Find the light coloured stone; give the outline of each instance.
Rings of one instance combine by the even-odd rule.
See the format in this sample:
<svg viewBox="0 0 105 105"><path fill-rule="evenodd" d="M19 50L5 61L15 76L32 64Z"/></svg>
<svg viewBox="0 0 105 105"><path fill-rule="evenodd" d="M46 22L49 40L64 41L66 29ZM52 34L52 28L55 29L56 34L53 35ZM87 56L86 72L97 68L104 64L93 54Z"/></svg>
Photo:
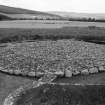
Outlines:
<svg viewBox="0 0 105 105"><path fill-rule="evenodd" d="M88 69L85 69L81 71L81 74L85 75L89 75L89 73Z"/></svg>
<svg viewBox="0 0 105 105"><path fill-rule="evenodd" d="M105 71L105 70L104 66L99 66L99 71Z"/></svg>
<svg viewBox="0 0 105 105"><path fill-rule="evenodd" d="M24 75L25 74L20 71L22 70L17 70L19 69L15 70L14 69L13 74L19 75L20 74Z"/></svg>
<svg viewBox="0 0 105 105"><path fill-rule="evenodd" d="M0 67L0 71L1 70L4 68Z"/></svg>
<svg viewBox="0 0 105 105"><path fill-rule="evenodd" d="M58 71L54 73L55 75L63 77L64 76L64 72L62 71Z"/></svg>
<svg viewBox="0 0 105 105"><path fill-rule="evenodd" d="M72 77L72 71L68 70L65 70L65 77L70 78L68 77Z"/></svg>
<svg viewBox="0 0 105 105"><path fill-rule="evenodd" d="M31 71L33 72L29 72L28 75L29 76L35 77L35 72Z"/></svg>
<svg viewBox="0 0 105 105"><path fill-rule="evenodd" d="M13 74L13 69L9 69L8 72L11 74Z"/></svg>
<svg viewBox="0 0 105 105"><path fill-rule="evenodd" d="M72 72L73 75L77 75L81 73L77 70L76 70Z"/></svg>
<svg viewBox="0 0 105 105"><path fill-rule="evenodd" d="M89 73L97 73L98 72L98 68L94 67L89 69Z"/></svg>
<svg viewBox="0 0 105 105"><path fill-rule="evenodd" d="M8 70L7 69L3 69L2 67L1 71L7 73L8 73Z"/></svg>
<svg viewBox="0 0 105 105"><path fill-rule="evenodd" d="M38 77L42 77L44 74L45 73L39 72L35 72L35 76Z"/></svg>

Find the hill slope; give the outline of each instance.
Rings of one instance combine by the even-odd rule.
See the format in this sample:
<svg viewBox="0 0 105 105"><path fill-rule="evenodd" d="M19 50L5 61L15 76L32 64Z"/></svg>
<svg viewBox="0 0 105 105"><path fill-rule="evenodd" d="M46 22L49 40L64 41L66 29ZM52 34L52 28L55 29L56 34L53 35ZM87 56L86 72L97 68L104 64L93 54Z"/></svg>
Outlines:
<svg viewBox="0 0 105 105"><path fill-rule="evenodd" d="M65 17L74 18L92 18L101 19L105 19L105 14L103 13L81 13L69 12L65 12L53 11L49 11L48 13L57 15Z"/></svg>
<svg viewBox="0 0 105 105"><path fill-rule="evenodd" d="M60 16L51 14L42 12L29 10L25 9L17 8L6 6L0 5L0 15L3 15L1 16L6 17L14 19L36 19L34 18L41 19L59 19L62 17Z"/></svg>

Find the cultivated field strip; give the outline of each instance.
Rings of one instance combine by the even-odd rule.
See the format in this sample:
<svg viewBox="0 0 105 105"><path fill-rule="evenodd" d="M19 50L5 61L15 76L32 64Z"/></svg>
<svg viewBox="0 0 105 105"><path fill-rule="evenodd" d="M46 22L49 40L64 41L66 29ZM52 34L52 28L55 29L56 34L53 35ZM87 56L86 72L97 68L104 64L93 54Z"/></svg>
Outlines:
<svg viewBox="0 0 105 105"><path fill-rule="evenodd" d="M105 46L92 43L85 42L81 41L71 40L59 40L55 41L39 41L31 42L17 43L13 44L9 43L8 46L4 47L0 47L0 70L11 74L28 76L37 77L42 77L44 74L49 73L50 73L61 76L70 77L74 75L82 74L83 75L87 75L93 73L102 72L100 71L105 71Z"/></svg>

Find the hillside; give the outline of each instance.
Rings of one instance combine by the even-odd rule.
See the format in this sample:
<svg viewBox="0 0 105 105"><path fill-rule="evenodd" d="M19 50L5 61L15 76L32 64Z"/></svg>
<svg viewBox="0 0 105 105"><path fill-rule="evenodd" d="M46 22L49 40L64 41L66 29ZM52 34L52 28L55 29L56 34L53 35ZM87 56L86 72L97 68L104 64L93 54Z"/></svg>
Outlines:
<svg viewBox="0 0 105 105"><path fill-rule="evenodd" d="M12 18L8 16L1 13L0 14L0 20L11 20Z"/></svg>
<svg viewBox="0 0 105 105"><path fill-rule="evenodd" d="M49 11L48 13L57 15L65 17L74 18L92 18L101 19L105 19L105 14L103 13L82 13L68 12L64 12L60 11L62 12L58 11Z"/></svg>
<svg viewBox="0 0 105 105"><path fill-rule="evenodd" d="M7 19L7 16L10 20L10 18L13 19L59 19L62 17L60 16L51 14L37 11L29 10L20 8L16 8L7 6L0 5L0 16L1 18L1 14L4 18L6 17Z"/></svg>

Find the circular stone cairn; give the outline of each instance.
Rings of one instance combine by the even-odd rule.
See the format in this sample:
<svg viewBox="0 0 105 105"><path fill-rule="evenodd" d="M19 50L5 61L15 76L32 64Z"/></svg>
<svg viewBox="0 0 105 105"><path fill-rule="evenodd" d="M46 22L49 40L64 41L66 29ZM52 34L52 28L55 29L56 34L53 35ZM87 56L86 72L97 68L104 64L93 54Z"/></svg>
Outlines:
<svg viewBox="0 0 105 105"><path fill-rule="evenodd" d="M73 70L74 69L70 67L73 66L77 66L80 61L82 63L84 63L84 61L82 62L79 60L82 58L84 60L86 56L86 58L94 56L96 60L97 58L97 56L102 57L104 57L105 55L105 54L102 53L105 51L105 47L103 46L90 43L88 43L80 41L71 41L73 40L63 41L62 40L54 42L54 45L53 45L49 42L45 41L41 42L26 43L22 43L14 44L14 46L9 48L10 47L5 48L5 50L1 51L3 49L0 49L0 58L1 56L0 63L1 63L0 65L5 65L1 68L0 69L1 71L12 74L16 74L26 75L34 77L41 77L40 81L38 85L38 87L40 83L44 81L45 83L50 82L55 79L58 75L65 75L65 77L69 78L73 76L71 75L76 75L80 74L78 72L74 73ZM46 64L46 58L49 62L48 54L46 54L47 51L49 53L50 50L52 53L51 55L55 54L54 55L52 58L55 56L57 56L57 60L60 61L63 59L64 60L68 60L64 62L66 62L70 61L71 62L71 66L67 67L65 70L64 68L64 72L58 72L57 70L51 71L51 75L50 75L48 74L49 70L48 69L42 72L40 70L36 70L37 68L37 66L34 70L36 71L33 73L32 68L32 66L28 66L30 67L30 69L26 69L27 71L28 72L24 73L24 69L27 64L27 63L30 64L28 61L30 60L31 62L36 63L34 62L39 63L39 60L43 60L44 58L44 60L42 63L42 65ZM82 70L81 68L81 74L88 75L86 74L93 73L97 73L98 71L98 69L97 68L92 66L88 71L88 69ZM104 66L100 66L95 65L99 68L99 71L105 71L105 70ZM20 66L18 64L18 60L22 62ZM89 61L88 65L89 67L91 61L89 58L88 62ZM68 58L66 58L67 53L68 54L71 56ZM34 58L35 57L34 61L31 61L33 57ZM36 45L40 45L38 46L37 47L38 51L37 49L36 51ZM77 62L74 61L76 60L77 58L79 62ZM3 104L6 105L14 105L12 104ZM34 53L30 54L32 51L32 49ZM21 65L24 68L22 69L21 70ZM39 57L37 62L36 58ZM42 69L46 69L48 67L46 67ZM14 68L14 70L11 70L11 68ZM74 62L76 62L72 64L72 61ZM47 75L45 76L45 73L49 75ZM24 62L26 62L25 66L24 63ZM44 45L43 42L46 43ZM56 59L54 62L56 63ZM10 63L11 61L12 65ZM15 69L19 68L18 69L18 70ZM57 53L54 52L56 51ZM13 59L15 60L10 60ZM44 77L41 76L43 76L44 74ZM46 48L46 52L45 50ZM95 55L96 53L96 57ZM52 60L51 58L50 60ZM37 84L36 82L35 84ZM63 44L65 45L62 45ZM42 46L43 45L43 48ZM49 46L46 46L47 45ZM41 59L40 58L41 56ZM20 59L21 58L23 59ZM9 62L6 62L7 61ZM5 66L7 67L4 67ZM51 79L50 77L51 76Z"/></svg>
<svg viewBox="0 0 105 105"><path fill-rule="evenodd" d="M88 71L86 70L82 70L82 69L78 71L77 69L79 65L78 64L85 66L87 66L92 65L92 66L89 70L89 73L96 73L98 72L97 67L99 70L100 71L105 71L105 69L103 66L99 66L105 64L103 59L105 55L104 53L105 47L102 45L94 44L81 41L71 40L58 40L55 42L51 41L45 41L31 42L11 44L6 47L3 49L0 48L0 62L1 66L3 66L0 70L7 73L26 76L37 77L42 77L45 73L44 69L49 68L50 68L50 65L47 64L50 60L54 62L55 64L57 63L59 64L60 62L58 61L62 61L64 67L68 61L71 65L68 67L62 72L63 71L58 71L57 69L53 71L53 69L51 72L58 76L61 75L59 76L72 77L73 75L84 74L88 74ZM40 64L41 61L41 66L43 70L43 72L42 72L39 70L38 69L37 64ZM96 64L97 68L93 67L93 65L92 63L95 63L94 59L96 59ZM74 69L70 67L77 67L75 71ZM26 69L28 68L25 66L29 66L30 69ZM18 61L22 62L21 63L20 65ZM97 65L97 62L99 62L99 65ZM33 65L30 65L30 61L31 63ZM34 64L36 64L35 68L34 65ZM86 63L84 62L86 59ZM102 59L102 61L99 60ZM53 65L52 63L51 67ZM50 70L45 70L48 71ZM37 47L37 51L36 49ZM64 60L64 64L63 62ZM25 65L24 63L25 61ZM12 69L13 67L13 71ZM43 68L44 67L46 68Z"/></svg>

